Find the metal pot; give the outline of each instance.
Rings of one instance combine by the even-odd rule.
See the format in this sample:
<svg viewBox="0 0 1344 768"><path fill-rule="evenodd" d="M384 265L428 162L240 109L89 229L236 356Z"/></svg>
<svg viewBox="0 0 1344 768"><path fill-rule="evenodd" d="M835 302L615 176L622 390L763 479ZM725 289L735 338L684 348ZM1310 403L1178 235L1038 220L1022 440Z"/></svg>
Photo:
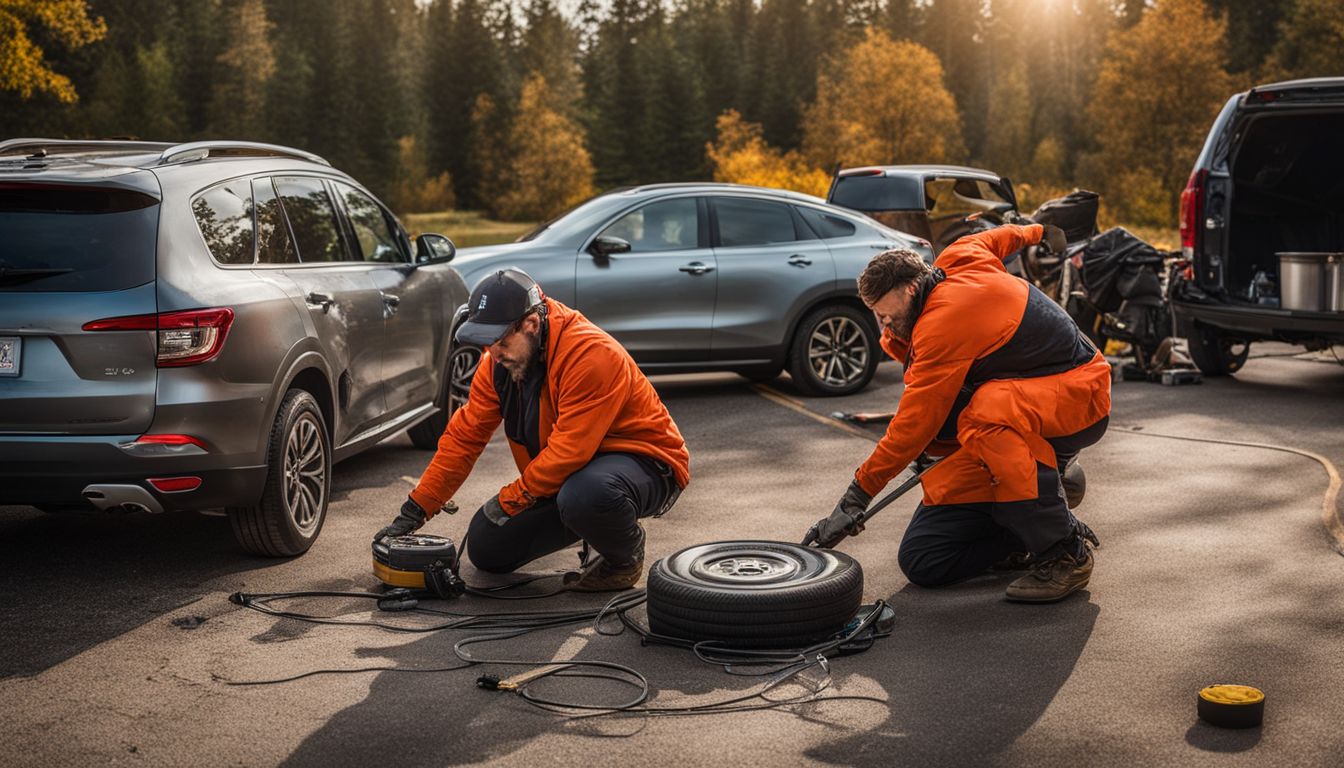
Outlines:
<svg viewBox="0 0 1344 768"><path fill-rule="evenodd" d="M1326 306L1325 286L1326 282L1326 262L1333 254L1318 252L1281 252L1276 254L1279 260L1280 298L1280 305L1283 309L1317 312L1324 311Z"/></svg>
<svg viewBox="0 0 1344 768"><path fill-rule="evenodd" d="M1330 254L1325 263L1325 293L1324 302L1326 311L1335 312L1344 312L1344 253Z"/></svg>

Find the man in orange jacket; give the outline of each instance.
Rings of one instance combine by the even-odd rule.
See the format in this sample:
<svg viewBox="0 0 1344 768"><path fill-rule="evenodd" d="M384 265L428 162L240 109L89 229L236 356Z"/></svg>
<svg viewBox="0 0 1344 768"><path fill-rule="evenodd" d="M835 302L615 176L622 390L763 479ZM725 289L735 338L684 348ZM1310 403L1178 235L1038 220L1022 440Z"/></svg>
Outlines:
<svg viewBox="0 0 1344 768"><path fill-rule="evenodd" d="M510 268L485 277L470 294L468 320L457 330L456 339L485 349L471 384L468 400L450 419L434 457L395 520L375 537L404 535L416 530L455 493L501 422L521 476L479 508L469 525L466 550L475 568L490 572L507 572L583 539L601 557L571 589L606 592L633 587L643 571L644 532L637 520L666 513L689 480L689 455L681 434L650 383L620 344L576 311L542 295L539 286L522 271Z"/></svg>
<svg viewBox="0 0 1344 768"><path fill-rule="evenodd" d="M962 238L947 248L931 267L913 252L900 250L878 254L859 278L859 294L883 325L882 346L894 358L905 362L905 390L885 435L862 466L831 516L817 523L818 542L827 547L862 529L857 522L871 500L895 475L923 454L947 457L922 477L924 496L902 540L897 561L911 582L925 587L949 584L992 569L1031 569L1007 587L1008 600L1052 603L1085 586L1091 575L1096 536L1070 512L1061 483L1062 472L1082 448L1097 442L1105 431L1110 407L1110 366L1068 315L1037 288L1005 271L1002 259L1045 238L1051 250L1063 253L1064 233L1056 227L1006 225Z"/></svg>

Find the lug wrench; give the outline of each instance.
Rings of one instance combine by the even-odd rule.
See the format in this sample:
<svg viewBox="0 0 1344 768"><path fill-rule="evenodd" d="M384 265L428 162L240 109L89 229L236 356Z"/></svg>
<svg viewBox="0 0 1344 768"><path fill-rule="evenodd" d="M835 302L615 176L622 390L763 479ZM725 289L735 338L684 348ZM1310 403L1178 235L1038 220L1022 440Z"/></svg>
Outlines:
<svg viewBox="0 0 1344 768"><path fill-rule="evenodd" d="M915 473L908 478L895 489L863 512L854 523L860 527L875 514L918 485L923 475L952 454L948 454L933 459L921 468L916 469ZM804 547L817 545L819 521L810 528L801 543Z"/></svg>

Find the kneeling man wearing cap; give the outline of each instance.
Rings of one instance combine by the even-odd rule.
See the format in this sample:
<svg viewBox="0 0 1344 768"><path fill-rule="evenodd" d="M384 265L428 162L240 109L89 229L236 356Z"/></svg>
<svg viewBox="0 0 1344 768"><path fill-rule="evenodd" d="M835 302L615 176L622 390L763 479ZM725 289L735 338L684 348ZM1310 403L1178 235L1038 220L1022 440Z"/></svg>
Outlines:
<svg viewBox="0 0 1344 768"><path fill-rule="evenodd" d="M612 591L633 587L642 573L645 535L639 519L666 513L689 481L689 455L679 430L651 384L619 343L575 310L543 295L539 286L521 270L507 269L485 277L471 293L468 319L456 332L456 342L480 346L484 351L470 387L468 402L452 415L430 463L393 522L374 537L406 535L420 528L460 487L501 422L521 476L502 488L477 511L467 530L467 555L477 569L501 574L582 540L601 557L586 564L581 578L569 588L584 591Z"/></svg>

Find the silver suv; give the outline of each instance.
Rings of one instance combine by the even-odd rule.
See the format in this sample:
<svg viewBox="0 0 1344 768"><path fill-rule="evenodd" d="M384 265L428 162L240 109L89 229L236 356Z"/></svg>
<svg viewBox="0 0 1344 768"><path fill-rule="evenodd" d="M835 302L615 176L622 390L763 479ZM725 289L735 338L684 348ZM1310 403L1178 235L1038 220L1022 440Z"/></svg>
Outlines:
<svg viewBox="0 0 1344 768"><path fill-rule="evenodd" d="M0 143L0 504L27 504L47 509L226 510L238 542L251 553L283 557L307 551L325 521L333 464L407 428L418 446L432 448L448 417L446 368L452 320L468 291L453 267L454 246L442 235L421 235L413 246L396 218L362 186L315 155L286 147L238 142L168 143L16 139Z"/></svg>
<svg viewBox="0 0 1344 768"><path fill-rule="evenodd" d="M625 346L639 366L650 374L726 369L757 380L773 378L787 368L796 387L809 394L827 396L852 394L869 384L881 356L876 321L857 296L857 276L875 254L896 247L912 248L933 260L928 243L849 210L828 206L818 198L793 192L729 184L655 184L618 190L594 197L511 244L463 249L455 264L470 286L495 270L518 266L534 278L550 296L581 311ZM454 369L469 369L469 348L457 350Z"/></svg>

